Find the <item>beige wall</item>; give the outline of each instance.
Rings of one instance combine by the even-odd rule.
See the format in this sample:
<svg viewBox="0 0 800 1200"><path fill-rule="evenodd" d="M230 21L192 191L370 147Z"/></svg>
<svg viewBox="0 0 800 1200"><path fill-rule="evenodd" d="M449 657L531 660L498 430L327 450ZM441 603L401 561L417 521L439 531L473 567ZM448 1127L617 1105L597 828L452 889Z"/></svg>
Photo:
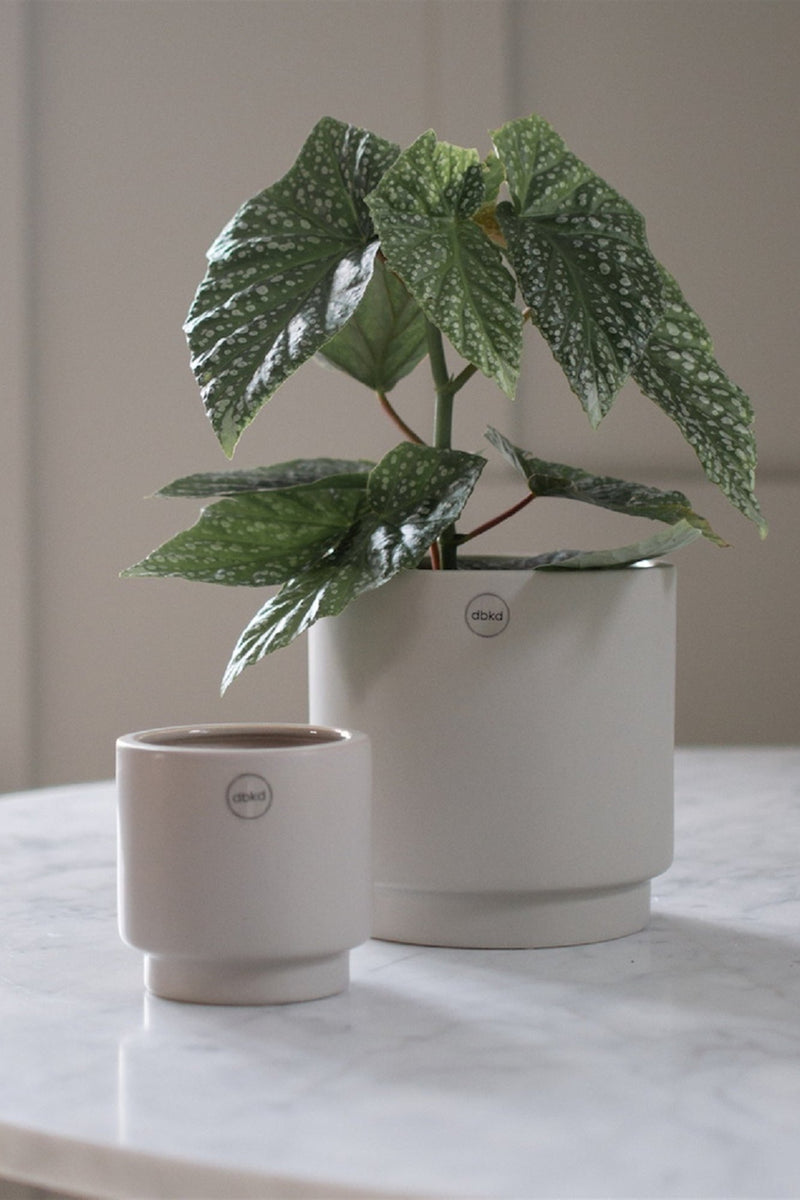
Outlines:
<svg viewBox="0 0 800 1200"><path fill-rule="evenodd" d="M298 645L247 673L221 701L218 680L238 631L262 600L261 594L167 581L118 581L118 571L193 518L194 506L143 498L175 475L224 465L190 376L181 325L211 240L240 202L285 171L314 120L328 112L405 143L431 124L443 138L488 149L485 130L532 109L549 117L577 151L645 210L652 243L711 326L722 362L756 400L762 459L760 495L773 529L766 544L712 493L669 424L634 393L623 395L601 431L593 436L543 350L536 350L516 408L485 387L498 421L545 456L683 488L736 545L729 551L694 545L681 556L678 740L685 742L797 741L800 646L797 629L800 412L795 393L800 7L790 0L84 0L5 0L0 6L0 151L4 167L0 229L7 252L3 336L3 583L0 613L0 788L110 775L116 733L149 725L210 719L304 719L305 647ZM365 395L352 395L344 380L310 366L286 385L244 438L234 464L244 466L310 453L378 456L395 440ZM541 539L528 515L503 548L542 548L600 537L603 520L584 528L554 508L544 513ZM466 417L465 437L477 443L481 422ZM407 411L422 422L423 406L411 395Z"/></svg>
<svg viewBox="0 0 800 1200"><path fill-rule="evenodd" d="M27 163L25 131L26 83L25 39L21 10L16 6L0 7L0 161L2 168L0 187L0 243L3 247L4 302L0 322L0 410L3 432L0 465L0 647L0 789L27 782L32 749L30 664L31 656L30 587L33 544L30 517L32 487L29 478L31 456L28 434L32 407L28 387L30 310L27 284L30 256L29 227L26 215Z"/></svg>

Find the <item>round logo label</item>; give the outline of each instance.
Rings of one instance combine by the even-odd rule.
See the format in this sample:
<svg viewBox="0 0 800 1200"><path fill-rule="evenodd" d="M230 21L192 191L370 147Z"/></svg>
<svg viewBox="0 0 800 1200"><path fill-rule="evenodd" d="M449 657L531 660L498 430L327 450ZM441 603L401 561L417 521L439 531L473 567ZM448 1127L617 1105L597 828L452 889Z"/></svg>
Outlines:
<svg viewBox="0 0 800 1200"><path fill-rule="evenodd" d="M468 604L465 610L465 620L470 630L477 635L483 637L493 637L498 635L506 629L510 620L510 610L508 604L498 595L491 593L483 593L474 597Z"/></svg>
<svg viewBox="0 0 800 1200"><path fill-rule="evenodd" d="M268 782L261 776L254 774L242 774L234 779L228 786L226 793L226 801L229 808L235 816L244 819L255 819L264 815L270 808L272 801L272 791Z"/></svg>

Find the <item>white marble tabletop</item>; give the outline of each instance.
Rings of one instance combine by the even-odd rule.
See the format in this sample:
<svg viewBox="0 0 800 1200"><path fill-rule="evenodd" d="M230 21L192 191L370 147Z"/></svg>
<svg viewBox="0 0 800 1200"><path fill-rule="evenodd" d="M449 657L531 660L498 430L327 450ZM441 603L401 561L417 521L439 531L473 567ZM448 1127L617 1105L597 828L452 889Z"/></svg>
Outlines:
<svg viewBox="0 0 800 1200"><path fill-rule="evenodd" d="M684 750L676 756L676 864L655 883L652 925L640 934L601 945L532 951L445 950L370 942L353 953L349 993L300 1006L234 1009L176 1004L143 996L141 956L121 943L115 927L114 785L103 783L19 794L0 799L0 1175L100 1197L435 1197L792 1198L800 1196L800 749Z"/></svg>

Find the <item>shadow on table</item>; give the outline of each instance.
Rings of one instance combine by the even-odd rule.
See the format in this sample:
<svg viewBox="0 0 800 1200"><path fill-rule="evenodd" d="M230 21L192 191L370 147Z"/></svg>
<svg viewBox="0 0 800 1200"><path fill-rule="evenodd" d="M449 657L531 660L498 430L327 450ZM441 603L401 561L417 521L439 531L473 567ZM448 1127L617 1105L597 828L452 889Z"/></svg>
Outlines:
<svg viewBox="0 0 800 1200"><path fill-rule="evenodd" d="M628 937L592 945L526 950L478 950L409 948L410 954L428 956L427 973L450 981L457 1002L452 1013L468 1011L470 994L479 1002L484 988L494 1007L508 1011L517 1003L545 1004L557 996L573 1009L616 1004L661 1005L722 1017L763 1019L767 1013L797 1031L800 1006L800 935L759 928L755 918L747 927L663 912L654 915L648 928ZM402 960L389 973L402 989ZM381 975L360 978L358 987L370 987ZM581 995L577 1006L570 994Z"/></svg>

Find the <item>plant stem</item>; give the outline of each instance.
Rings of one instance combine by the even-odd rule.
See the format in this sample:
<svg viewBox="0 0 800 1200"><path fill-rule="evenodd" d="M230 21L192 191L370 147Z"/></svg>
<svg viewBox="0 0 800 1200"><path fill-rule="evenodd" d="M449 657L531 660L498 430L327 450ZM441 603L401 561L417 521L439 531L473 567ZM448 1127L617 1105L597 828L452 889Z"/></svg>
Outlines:
<svg viewBox="0 0 800 1200"><path fill-rule="evenodd" d="M405 422L390 402L387 396L384 392L378 391L377 394L379 401L384 411L401 431L408 440L416 444L423 445L425 444L422 438L418 436L414 430Z"/></svg>
<svg viewBox="0 0 800 1200"><path fill-rule="evenodd" d="M469 532L457 537L458 546L463 544L490 530L511 517L523 509L536 498L536 494L531 492L513 506Z"/></svg>
<svg viewBox="0 0 800 1200"><path fill-rule="evenodd" d="M466 365L458 375L451 381L450 388L453 395L461 389L477 371L479 369L472 363Z"/></svg>
<svg viewBox="0 0 800 1200"><path fill-rule="evenodd" d="M426 335L431 368L436 394L434 445L441 449L450 449L452 445L452 423L453 395L451 382L445 358L442 334L430 321L426 321Z"/></svg>
<svg viewBox="0 0 800 1200"><path fill-rule="evenodd" d="M434 446L438 449L452 449L453 404L454 393L445 358L443 339L440 330L429 321L426 321L426 335L431 368L436 394L434 433ZM439 562L441 569L457 569L457 545L455 525L450 525L443 531L438 540Z"/></svg>

